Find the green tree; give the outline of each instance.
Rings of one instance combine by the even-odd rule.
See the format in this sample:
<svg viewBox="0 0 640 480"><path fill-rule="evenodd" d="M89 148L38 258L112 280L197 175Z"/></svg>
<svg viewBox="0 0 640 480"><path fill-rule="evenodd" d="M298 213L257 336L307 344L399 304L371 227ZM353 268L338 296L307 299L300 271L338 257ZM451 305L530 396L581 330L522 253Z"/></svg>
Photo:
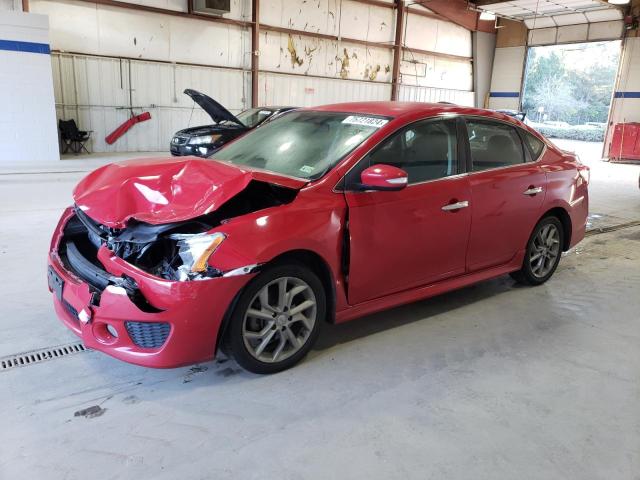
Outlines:
<svg viewBox="0 0 640 480"><path fill-rule="evenodd" d="M597 55L600 60L584 70L567 59L575 57L554 51L547 55L540 54L538 50L550 47L538 47L530 49L529 54L523 99L523 110L527 112L528 117L534 120L538 120L538 108L543 107L548 120L560 120L576 125L591 122L606 123L617 67L618 53L602 44L593 44L585 48L567 45L567 51L578 49L582 54Z"/></svg>

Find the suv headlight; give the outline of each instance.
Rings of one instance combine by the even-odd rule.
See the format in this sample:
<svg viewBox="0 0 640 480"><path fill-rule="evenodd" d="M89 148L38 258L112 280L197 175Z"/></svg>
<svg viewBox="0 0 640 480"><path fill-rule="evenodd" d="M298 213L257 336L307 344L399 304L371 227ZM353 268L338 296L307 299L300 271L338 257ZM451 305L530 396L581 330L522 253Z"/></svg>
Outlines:
<svg viewBox="0 0 640 480"><path fill-rule="evenodd" d="M178 253L182 261L182 265L178 269L179 280L187 280L195 277L207 270L209 257L213 254L226 237L223 233L214 233L212 234L174 234L169 236L170 239L177 241Z"/></svg>
<svg viewBox="0 0 640 480"><path fill-rule="evenodd" d="M193 137L187 142L191 145L197 145L208 144L213 143L216 137L216 136L211 135L207 135L205 136L201 136Z"/></svg>

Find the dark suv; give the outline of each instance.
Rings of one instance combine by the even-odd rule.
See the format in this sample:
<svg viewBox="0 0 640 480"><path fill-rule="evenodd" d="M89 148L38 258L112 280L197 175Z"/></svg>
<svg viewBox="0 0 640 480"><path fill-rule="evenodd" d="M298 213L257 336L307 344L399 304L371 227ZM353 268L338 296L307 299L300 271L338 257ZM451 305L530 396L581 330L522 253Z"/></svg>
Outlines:
<svg viewBox="0 0 640 480"><path fill-rule="evenodd" d="M173 136L170 145L170 151L172 155L177 156L193 155L202 157L206 157L230 141L284 112L296 107L264 107L248 109L235 116L214 100L208 96L192 89L187 89L183 92L190 96L204 111L208 113L215 124L187 128L179 131Z"/></svg>

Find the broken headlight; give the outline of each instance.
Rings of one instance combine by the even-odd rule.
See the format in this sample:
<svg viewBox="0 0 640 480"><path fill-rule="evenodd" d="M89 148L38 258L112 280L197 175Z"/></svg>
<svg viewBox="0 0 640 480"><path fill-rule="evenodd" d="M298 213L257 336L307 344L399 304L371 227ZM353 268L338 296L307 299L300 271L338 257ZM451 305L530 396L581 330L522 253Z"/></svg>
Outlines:
<svg viewBox="0 0 640 480"><path fill-rule="evenodd" d="M168 237L177 242L178 254L183 263L177 269L178 280L184 281L197 278L207 271L208 267L208 259L216 250L226 237L221 233L206 234L205 232L198 234L173 234Z"/></svg>

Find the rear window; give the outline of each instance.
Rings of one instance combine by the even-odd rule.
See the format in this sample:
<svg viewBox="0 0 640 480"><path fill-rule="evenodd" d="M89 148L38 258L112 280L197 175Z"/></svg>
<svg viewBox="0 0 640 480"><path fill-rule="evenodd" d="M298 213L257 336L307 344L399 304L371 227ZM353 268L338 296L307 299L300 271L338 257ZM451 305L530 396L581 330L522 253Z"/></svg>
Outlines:
<svg viewBox="0 0 640 480"><path fill-rule="evenodd" d="M473 171L480 171L525 163L524 151L521 140L515 128L507 124L482 120L467 120L467 128L473 166Z"/></svg>
<svg viewBox="0 0 640 480"><path fill-rule="evenodd" d="M532 134L528 132L523 131L524 135L525 142L530 150L532 157L534 161L538 159L544 148L544 142L543 142Z"/></svg>

